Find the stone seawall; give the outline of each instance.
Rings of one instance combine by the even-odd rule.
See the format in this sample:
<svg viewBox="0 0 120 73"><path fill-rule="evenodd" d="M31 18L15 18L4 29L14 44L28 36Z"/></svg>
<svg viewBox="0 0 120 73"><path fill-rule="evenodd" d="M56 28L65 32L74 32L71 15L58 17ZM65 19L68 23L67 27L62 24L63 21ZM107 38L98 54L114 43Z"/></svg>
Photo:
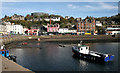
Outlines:
<svg viewBox="0 0 120 73"><path fill-rule="evenodd" d="M21 35L13 35L15 36L12 35L10 36L4 36L1 38L0 38L2 42L1 45L3 44L7 44L12 42L17 41L27 40L29 36Z"/></svg>
<svg viewBox="0 0 120 73"><path fill-rule="evenodd" d="M78 35L80 36L72 35L68 35L64 36L60 35L61 36L52 36L46 37L42 38L44 37L38 37L43 41L57 41L55 42L64 41L79 41L81 40L86 41L119 41L120 37L119 39L119 36L114 36L116 37L109 35Z"/></svg>
<svg viewBox="0 0 120 73"><path fill-rule="evenodd" d="M2 44L7 44L11 43L15 41L22 41L30 39L28 38L31 37L31 39L35 39L40 38L41 41L59 41L57 42L62 41L75 41L79 40L90 41L101 41L99 40L104 41L119 41L120 37L119 39L119 35L115 36L107 35L78 35L80 36L76 35L60 35L46 36L32 36L21 35L17 35L13 36L8 36L0 38L2 39Z"/></svg>

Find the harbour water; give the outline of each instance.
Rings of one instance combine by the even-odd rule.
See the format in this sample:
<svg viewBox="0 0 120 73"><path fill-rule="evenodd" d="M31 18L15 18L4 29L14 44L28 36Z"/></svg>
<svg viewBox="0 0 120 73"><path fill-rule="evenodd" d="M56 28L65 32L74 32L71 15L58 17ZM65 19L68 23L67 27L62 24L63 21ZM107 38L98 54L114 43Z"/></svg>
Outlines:
<svg viewBox="0 0 120 73"><path fill-rule="evenodd" d="M83 60L80 59L72 56L72 45L78 43L62 43L63 44L65 44L65 47L59 47L59 43L60 45L61 43L51 42L39 42L35 40L29 40L24 42L27 42L27 45L22 45L23 42L19 42L14 45L15 44L11 44L11 46L13 45L15 46L11 48L13 49L8 49L10 50L10 54L13 54L17 56L17 63L33 71L118 71L118 45L120 45L120 43L118 42L102 42L88 43L84 43L87 44L90 46L90 50L99 52L104 53L112 54L116 56L115 57L113 61L108 63L102 64L92 62Z"/></svg>

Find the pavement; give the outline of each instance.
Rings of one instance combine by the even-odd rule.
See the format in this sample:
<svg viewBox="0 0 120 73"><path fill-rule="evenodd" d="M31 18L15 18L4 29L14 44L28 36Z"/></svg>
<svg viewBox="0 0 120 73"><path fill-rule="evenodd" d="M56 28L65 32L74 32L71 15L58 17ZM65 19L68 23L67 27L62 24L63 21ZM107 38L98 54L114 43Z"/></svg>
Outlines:
<svg viewBox="0 0 120 73"><path fill-rule="evenodd" d="M5 73L35 73L30 70L21 66L22 65L19 65L16 63L12 61L7 59L8 58L2 57L0 54L0 72Z"/></svg>

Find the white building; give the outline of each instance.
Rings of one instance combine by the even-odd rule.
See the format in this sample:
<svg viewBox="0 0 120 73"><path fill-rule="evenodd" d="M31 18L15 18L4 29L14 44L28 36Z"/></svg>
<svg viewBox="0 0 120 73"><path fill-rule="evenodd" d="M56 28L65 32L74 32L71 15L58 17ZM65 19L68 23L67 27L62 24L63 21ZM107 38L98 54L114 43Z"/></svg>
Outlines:
<svg viewBox="0 0 120 73"><path fill-rule="evenodd" d="M0 25L0 33L4 34L8 34L6 32L6 26L4 25Z"/></svg>
<svg viewBox="0 0 120 73"><path fill-rule="evenodd" d="M15 14L12 16L11 15L11 19L14 20L24 20L24 16Z"/></svg>
<svg viewBox="0 0 120 73"><path fill-rule="evenodd" d="M69 28L68 33L77 33L77 30L73 29L70 29Z"/></svg>
<svg viewBox="0 0 120 73"><path fill-rule="evenodd" d="M50 18L44 18L45 21L50 21Z"/></svg>
<svg viewBox="0 0 120 73"><path fill-rule="evenodd" d="M23 34L27 34L25 32L29 29L27 28L23 28Z"/></svg>
<svg viewBox="0 0 120 73"><path fill-rule="evenodd" d="M70 17L69 16L65 16L65 19L69 19Z"/></svg>
<svg viewBox="0 0 120 73"><path fill-rule="evenodd" d="M101 24L100 21L96 21L96 26L102 26L102 22Z"/></svg>
<svg viewBox="0 0 120 73"><path fill-rule="evenodd" d="M54 21L60 21L60 17L51 17L51 20ZM50 21L50 18L44 18L45 21Z"/></svg>
<svg viewBox="0 0 120 73"><path fill-rule="evenodd" d="M68 33L68 28L59 28L58 34L59 33Z"/></svg>
<svg viewBox="0 0 120 73"><path fill-rule="evenodd" d="M52 17L51 20L56 21L60 21L60 17Z"/></svg>
<svg viewBox="0 0 120 73"><path fill-rule="evenodd" d="M6 25L6 30L8 34L12 33L13 32L13 28L14 24L10 24Z"/></svg>
<svg viewBox="0 0 120 73"><path fill-rule="evenodd" d="M77 35L77 30L73 29L63 28L59 28L59 31L58 32L62 34L65 33L71 34L74 33L75 34L76 33Z"/></svg>
<svg viewBox="0 0 120 73"><path fill-rule="evenodd" d="M106 31L106 35L115 35L120 34L120 25L113 25L111 26L107 26Z"/></svg>
<svg viewBox="0 0 120 73"><path fill-rule="evenodd" d="M21 25L14 25L13 28L13 33L16 34L23 34L23 26Z"/></svg>
<svg viewBox="0 0 120 73"><path fill-rule="evenodd" d="M2 22L6 25L8 25L12 23L10 22L4 22L6 21Z"/></svg>

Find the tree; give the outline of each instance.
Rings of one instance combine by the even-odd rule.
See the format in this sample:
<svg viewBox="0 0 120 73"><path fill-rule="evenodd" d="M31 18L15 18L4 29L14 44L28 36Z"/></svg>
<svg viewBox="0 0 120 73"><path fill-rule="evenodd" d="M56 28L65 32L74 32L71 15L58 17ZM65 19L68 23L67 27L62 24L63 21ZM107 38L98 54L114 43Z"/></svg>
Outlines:
<svg viewBox="0 0 120 73"><path fill-rule="evenodd" d="M68 20L71 24L75 24L75 21L73 17L70 17Z"/></svg>
<svg viewBox="0 0 120 73"><path fill-rule="evenodd" d="M96 29L98 32L98 34L105 34L106 32L104 27L96 27Z"/></svg>

